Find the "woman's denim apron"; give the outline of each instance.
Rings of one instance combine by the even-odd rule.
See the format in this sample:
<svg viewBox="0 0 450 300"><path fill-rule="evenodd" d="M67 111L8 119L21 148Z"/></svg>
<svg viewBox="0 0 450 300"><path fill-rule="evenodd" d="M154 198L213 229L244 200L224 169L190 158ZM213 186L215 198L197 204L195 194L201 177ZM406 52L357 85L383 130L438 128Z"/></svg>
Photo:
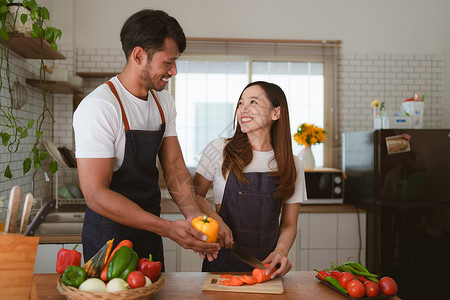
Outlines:
<svg viewBox="0 0 450 300"><path fill-rule="evenodd" d="M262 261L275 249L279 235L279 217L281 206L281 202L273 196L276 189L275 181L277 177L270 175L274 173L256 173L244 173L250 183L246 184L241 184L231 172L229 175L225 187L222 204L219 213L223 220L229 227L233 233L234 242L253 255ZM248 265L232 254L230 249L222 248L219 252L218 258L210 262L206 258L203 262L202 271L209 272L245 272L252 271L254 268Z"/></svg>

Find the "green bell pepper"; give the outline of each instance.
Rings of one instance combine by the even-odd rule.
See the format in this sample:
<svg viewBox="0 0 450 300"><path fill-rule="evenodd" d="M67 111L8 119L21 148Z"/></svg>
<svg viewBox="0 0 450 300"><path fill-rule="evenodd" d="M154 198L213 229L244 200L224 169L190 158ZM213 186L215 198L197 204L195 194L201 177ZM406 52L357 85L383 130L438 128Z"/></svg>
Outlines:
<svg viewBox="0 0 450 300"><path fill-rule="evenodd" d="M62 276L61 280L63 284L67 286L71 286L77 288L85 281L87 276L85 271L82 267L74 265L67 267Z"/></svg>
<svg viewBox="0 0 450 300"><path fill-rule="evenodd" d="M121 278L126 281L128 275L131 271L136 270L137 265L138 261L138 256L135 251L133 251L130 247L126 246L122 246L119 250L117 250L110 262L107 268L107 276L108 280L115 278Z"/></svg>

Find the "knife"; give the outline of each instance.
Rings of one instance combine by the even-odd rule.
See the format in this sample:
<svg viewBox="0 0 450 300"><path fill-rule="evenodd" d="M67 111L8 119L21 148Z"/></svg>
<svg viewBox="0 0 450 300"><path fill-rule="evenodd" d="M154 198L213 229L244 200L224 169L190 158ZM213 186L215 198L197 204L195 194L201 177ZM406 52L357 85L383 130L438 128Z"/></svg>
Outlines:
<svg viewBox="0 0 450 300"><path fill-rule="evenodd" d="M21 187L17 185L18 186L13 186L13 187L10 192L10 196L9 200L8 209L6 220L5 232L8 233L17 233L17 218L21 202L22 202L22 197L23 193Z"/></svg>
<svg viewBox="0 0 450 300"><path fill-rule="evenodd" d="M25 231L30 217L31 209L33 200L33 196L31 193L27 193L27 194L25 197L25 198L22 210L22 216L20 225L19 234L24 234Z"/></svg>
<svg viewBox="0 0 450 300"><path fill-rule="evenodd" d="M231 250L232 253L240 259L249 265L255 268L262 269L267 269L267 267L258 259L240 247L235 243L233 243Z"/></svg>
<svg viewBox="0 0 450 300"><path fill-rule="evenodd" d="M46 202L39 210L34 218L31 223L26 230L24 235L27 236L34 236L35 232L41 223L43 223L47 215L54 209L56 204L56 200L51 200L53 201Z"/></svg>

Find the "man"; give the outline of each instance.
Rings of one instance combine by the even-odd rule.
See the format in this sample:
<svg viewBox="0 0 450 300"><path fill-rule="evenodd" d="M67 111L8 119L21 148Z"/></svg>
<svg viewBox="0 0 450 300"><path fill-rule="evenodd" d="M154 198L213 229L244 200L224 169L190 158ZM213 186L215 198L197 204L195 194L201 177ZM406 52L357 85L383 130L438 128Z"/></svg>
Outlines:
<svg viewBox="0 0 450 300"><path fill-rule="evenodd" d="M127 61L122 72L97 88L82 101L74 114L73 124L75 133L77 163L81 187L88 207L86 211L82 235L84 258L86 262L110 239L115 238L114 245L124 239L131 240L139 257L147 257L151 253L154 260L164 262L161 236L168 237L184 247L199 252L202 258L205 252L210 260L216 256L220 247L217 243L205 243L206 237L190 225L192 219L202 214L196 201L192 186L192 179L185 165L175 129L175 104L169 93L164 89L169 79L177 73L175 61L186 48L186 39L182 29L176 20L163 11L143 10L131 16L124 24L120 34L122 45ZM187 220L172 221L160 219L160 192L158 181L157 154L160 161L169 192Z"/></svg>

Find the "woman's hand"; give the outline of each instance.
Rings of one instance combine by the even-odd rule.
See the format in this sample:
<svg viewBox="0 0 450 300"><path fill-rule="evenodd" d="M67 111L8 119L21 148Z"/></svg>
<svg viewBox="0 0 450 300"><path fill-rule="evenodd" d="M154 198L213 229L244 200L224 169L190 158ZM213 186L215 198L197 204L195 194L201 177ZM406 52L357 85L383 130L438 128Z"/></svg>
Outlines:
<svg viewBox="0 0 450 300"><path fill-rule="evenodd" d="M275 268L278 263L280 267L271 275L271 279L275 278L277 276L283 276L291 270L292 266L292 265L287 256L287 254L280 250L275 249L274 251L270 253L266 259L261 263L266 264L270 264L266 273L269 274L273 268Z"/></svg>
<svg viewBox="0 0 450 300"><path fill-rule="evenodd" d="M231 247L233 243L233 235L231 230L222 219L219 216L218 220L216 220L219 224L218 243L219 243L221 247L230 248L232 248Z"/></svg>

